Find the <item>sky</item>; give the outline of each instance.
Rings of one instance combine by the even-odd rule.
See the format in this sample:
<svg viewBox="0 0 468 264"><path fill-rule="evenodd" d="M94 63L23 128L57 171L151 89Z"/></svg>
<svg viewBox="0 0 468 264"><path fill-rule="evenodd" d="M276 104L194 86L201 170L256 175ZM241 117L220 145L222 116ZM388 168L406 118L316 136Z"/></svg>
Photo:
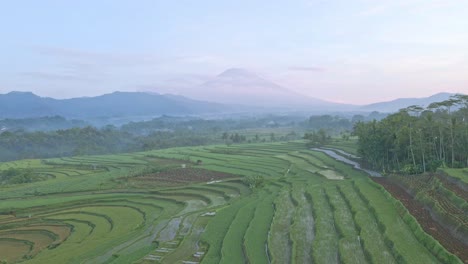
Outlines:
<svg viewBox="0 0 468 264"><path fill-rule="evenodd" d="M173 92L197 86L229 68L245 68L267 79L298 93L335 102L362 104L404 97L422 97L441 92L468 93L468 0L241 0L231 1L209 0L132 0L82 0L78 1L44 0L0 0L0 93L15 91L31 91L42 96L61 98L98 95L115 91L140 91Z"/></svg>

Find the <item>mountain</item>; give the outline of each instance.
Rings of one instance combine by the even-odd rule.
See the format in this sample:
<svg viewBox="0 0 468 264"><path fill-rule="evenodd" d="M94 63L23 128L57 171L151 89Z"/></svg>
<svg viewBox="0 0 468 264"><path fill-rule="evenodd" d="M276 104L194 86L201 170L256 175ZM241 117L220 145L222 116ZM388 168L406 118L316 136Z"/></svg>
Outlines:
<svg viewBox="0 0 468 264"><path fill-rule="evenodd" d="M401 98L390 101L384 102L375 103L363 106L358 110L367 111L391 112L396 112L400 109L405 108L412 105L416 105L425 107L434 102L438 102L446 100L454 94L451 93L438 93L428 97L418 98Z"/></svg>
<svg viewBox="0 0 468 264"><path fill-rule="evenodd" d="M233 105L255 106L256 107L272 109L309 110L331 111L342 110L352 108L351 106L329 102L300 94L267 80L248 70L240 68L232 68L226 70L218 75L195 87L188 89L181 89L179 92L184 95L193 98Z"/></svg>
<svg viewBox="0 0 468 264"><path fill-rule="evenodd" d="M42 98L30 92L18 92L14 91L6 94L0 94L0 118L9 118L38 117L40 116L55 115L53 105L56 100L51 98Z"/></svg>
<svg viewBox="0 0 468 264"><path fill-rule="evenodd" d="M59 115L70 118L116 117L131 116L174 115L189 115L224 111L228 108L220 104L194 100L180 96L168 95L162 95L153 93L133 92L116 92L95 97L86 97L67 99L57 99L40 97L30 92L12 92L5 94L0 94L0 118L21 118Z"/></svg>

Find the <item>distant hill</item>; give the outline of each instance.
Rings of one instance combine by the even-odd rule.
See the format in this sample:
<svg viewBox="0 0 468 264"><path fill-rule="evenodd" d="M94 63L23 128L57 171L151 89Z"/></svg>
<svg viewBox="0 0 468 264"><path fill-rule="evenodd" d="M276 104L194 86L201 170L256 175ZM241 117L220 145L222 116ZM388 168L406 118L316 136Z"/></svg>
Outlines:
<svg viewBox="0 0 468 264"><path fill-rule="evenodd" d="M218 103L192 99L178 95L141 92L116 92L94 97L84 97L68 99L56 99L38 96L30 92L12 92L5 94L0 94L0 119L11 118L32 118L48 116L60 116L70 119L94 120L99 123L101 118L115 118L111 123L125 123L143 118L165 115L183 115L218 114L238 112L248 112L255 113L267 111L292 111L296 110L315 113L338 112L365 112L376 111L384 113L394 112L411 105L417 105L426 106L433 102L445 101L453 94L447 93L440 93L426 98L404 98L361 106L334 103L301 95L266 80L248 71L241 69L229 69L192 91L208 91L209 96L205 100L217 101Z"/></svg>
<svg viewBox="0 0 468 264"><path fill-rule="evenodd" d="M366 111L392 112L396 112L400 109L405 108L412 105L416 105L425 107L434 102L438 102L446 100L454 94L451 93L438 93L428 97L418 98L401 98L386 102L382 102L376 103L371 104L360 107L359 110Z"/></svg>
<svg viewBox="0 0 468 264"><path fill-rule="evenodd" d="M23 118L60 115L69 118L117 117L128 116L175 115L187 115L218 112L225 111L228 107L220 104L194 100L179 96L137 92L116 92L95 97L86 97L67 99L57 99L40 97L30 92L12 92L5 94L0 94L0 118Z"/></svg>

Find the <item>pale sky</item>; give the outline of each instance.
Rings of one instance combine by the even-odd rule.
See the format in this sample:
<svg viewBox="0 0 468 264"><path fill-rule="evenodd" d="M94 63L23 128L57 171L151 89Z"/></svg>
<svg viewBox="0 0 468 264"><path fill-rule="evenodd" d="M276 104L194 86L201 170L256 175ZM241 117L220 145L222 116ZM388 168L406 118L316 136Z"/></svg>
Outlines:
<svg viewBox="0 0 468 264"><path fill-rule="evenodd" d="M12 91L31 91L39 95L60 98L97 95L114 91L171 90L177 91L178 87L193 87L229 68L235 67L246 68L270 80L299 93L331 101L361 104L403 97L421 97L440 92L453 92L468 93L468 0L238 0L234 1L206 0L133 0L82 0L78 1L44 0L18 0L14 1L0 1L0 94Z"/></svg>

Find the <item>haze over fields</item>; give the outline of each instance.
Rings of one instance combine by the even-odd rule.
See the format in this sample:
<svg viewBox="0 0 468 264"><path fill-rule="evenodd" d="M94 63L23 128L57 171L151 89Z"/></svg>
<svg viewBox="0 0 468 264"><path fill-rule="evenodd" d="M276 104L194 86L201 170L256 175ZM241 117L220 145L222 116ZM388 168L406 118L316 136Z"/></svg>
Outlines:
<svg viewBox="0 0 468 264"><path fill-rule="evenodd" d="M348 264L468 264L468 0L133 0L81 0L77 1L35 0L0 2L0 264L57 264L80 263L113 264L229 264L233 263Z"/></svg>
<svg viewBox="0 0 468 264"><path fill-rule="evenodd" d="M452 0L340 1L302 0L292 1L131 1L88 1L62 2L46 0L29 2L26 9L24 3L13 1L3 3L0 13L0 31L2 38L0 45L0 94L12 91L29 91L41 96L57 98L96 96L117 91L149 91L164 94L181 95L200 100L227 103L249 103L255 99L257 103L282 104L286 98L297 103L309 97L327 101L359 105L410 97L426 97L443 92L467 94L468 88L468 37L466 33L468 2ZM265 98L261 101L256 100L260 96Z"/></svg>

